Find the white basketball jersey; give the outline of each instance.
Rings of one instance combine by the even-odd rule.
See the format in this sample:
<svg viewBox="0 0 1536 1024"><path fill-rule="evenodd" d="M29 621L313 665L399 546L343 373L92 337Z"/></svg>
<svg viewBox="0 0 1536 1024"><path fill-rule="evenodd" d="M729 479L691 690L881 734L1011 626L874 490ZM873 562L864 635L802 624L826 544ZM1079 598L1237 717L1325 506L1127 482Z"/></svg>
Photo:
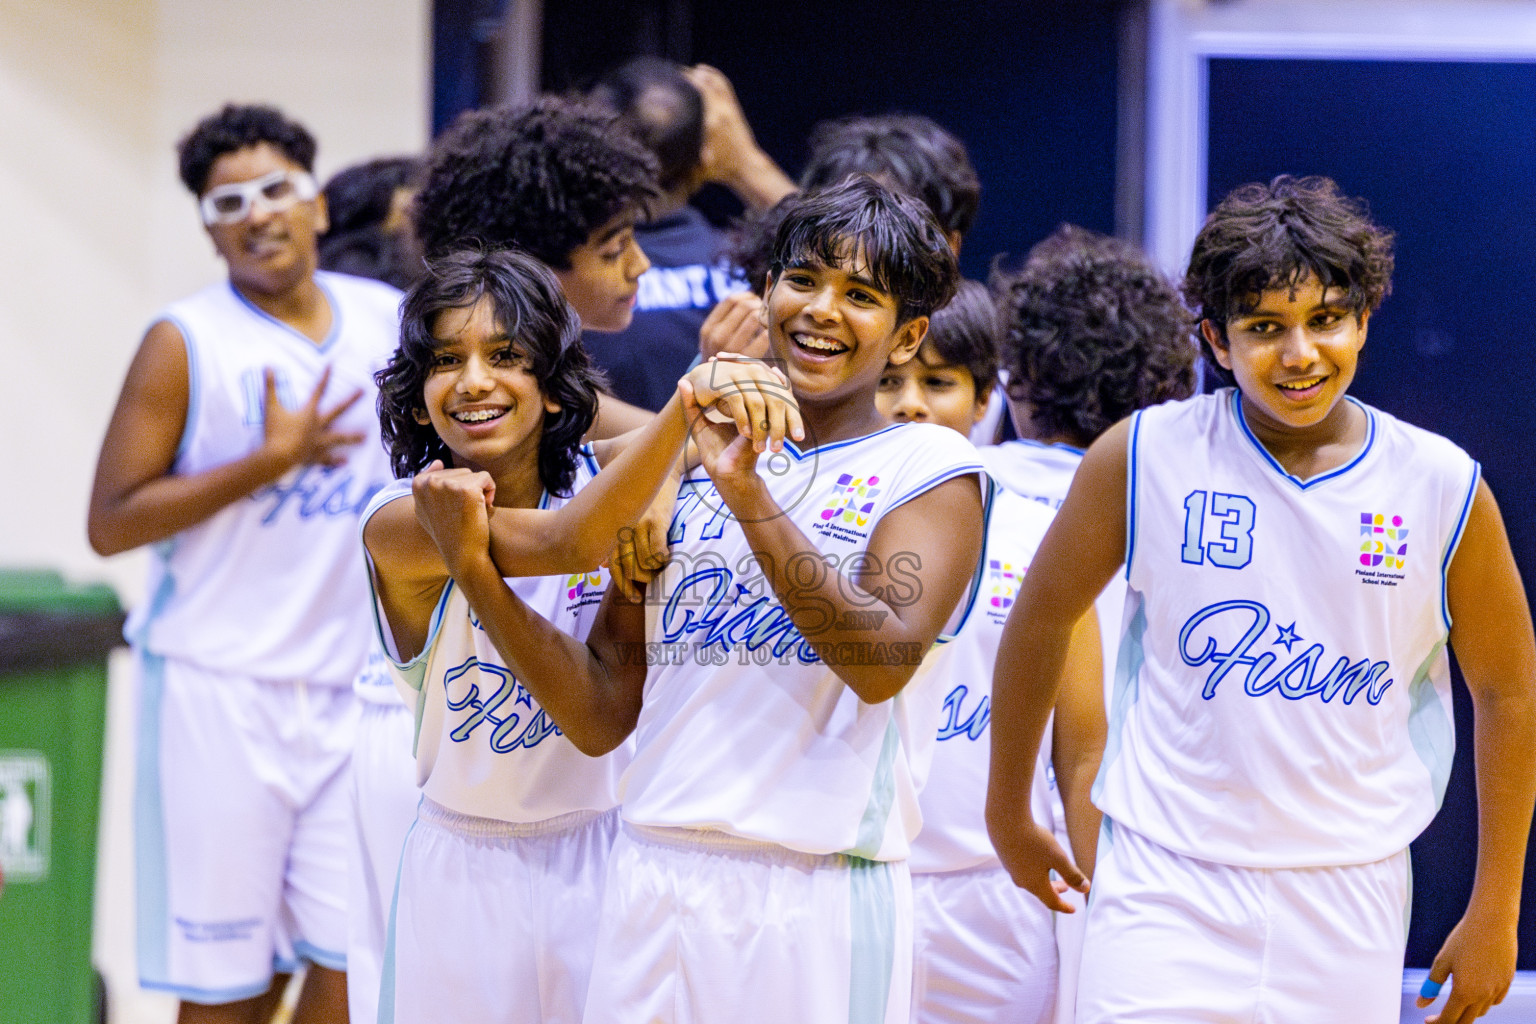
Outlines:
<svg viewBox="0 0 1536 1024"><path fill-rule="evenodd" d="M914 873L959 871L999 863L984 824L990 741L989 723L993 673L1003 626L1028 566L1054 515L1050 508L993 485L989 496L986 544L964 617L956 631L931 650L910 687L936 685L942 697L941 716L931 763L920 797L922 828L912 846L909 865ZM1050 790L1051 728L1047 727L1035 771L1030 803L1035 821L1048 827L1055 826Z"/></svg>
<svg viewBox="0 0 1536 1024"><path fill-rule="evenodd" d="M1053 511L1059 509L1085 453L1083 449L1064 444L1051 444L1025 439L1017 439L978 450L990 476L1014 494L1044 505Z"/></svg>
<svg viewBox="0 0 1536 1024"><path fill-rule="evenodd" d="M332 374L320 407L328 408L360 389L364 395L333 424L334 430L361 433L365 440L346 451L347 461L340 467L302 466L153 548L147 600L137 608L125 631L129 639L155 653L214 669L271 680L304 679L313 684L351 686L371 645L366 582L357 542L359 516L371 497L393 477L379 435L373 374L385 364L397 345L400 292L386 284L320 271L315 277L330 303L334 325L320 345L258 309L225 281L172 304L157 318L175 324L186 343L190 394L184 430L173 471L190 475L232 462L259 448L263 440L264 368L274 371L279 397L289 409L305 403L327 366Z"/></svg>
<svg viewBox="0 0 1536 1024"><path fill-rule="evenodd" d="M1064 444L1046 444L1030 440L1016 440L979 450L989 475L1009 491L1053 510L1060 509L1083 457L1084 450ZM1125 578L1117 573L1094 601L1101 639L1106 709L1109 705L1114 676L1117 648L1126 596Z"/></svg>
<svg viewBox="0 0 1536 1024"><path fill-rule="evenodd" d="M894 699L873 705L862 702L815 653L816 636L801 636L758 566L741 529L706 475L697 470L683 482L670 534L673 560L651 588L647 602L649 670L634 759L622 782L623 814L631 824L715 829L813 854L849 853L878 861L904 858L920 822L914 780L920 750L931 745L939 721L937 689L908 687ZM803 572L855 571L874 531L889 511L954 477L980 473L975 450L962 435L935 425L905 424L803 452L787 441L784 452L759 457L759 472L778 505L826 560L805 556ZM918 562L896 555L886 568L889 601L915 596L921 584ZM870 644L840 650L837 657L918 661L924 652Z"/></svg>
<svg viewBox="0 0 1536 1024"><path fill-rule="evenodd" d="M483 628L462 591L450 579L438 603L424 650L407 663L390 657L390 667L403 697L415 711L417 724L415 750L418 784L428 798L457 813L517 823L538 822L576 811L605 811L617 805L616 784L627 757L628 745L596 759L580 752L563 734L509 668ZM563 632L584 641L608 582L605 570L592 573L506 579L507 584L519 598ZM410 494L410 480L392 483L370 503L364 521L390 501ZM572 495L590 481L597 469L589 448L582 449ZM380 642L393 654L392 635L377 603L373 602ZM541 508L559 508L569 499L544 495Z"/></svg>
<svg viewBox="0 0 1536 1024"><path fill-rule="evenodd" d="M1361 404L1369 425L1364 446L1349 463L1305 481L1289 476L1246 427L1236 391L1231 389L1137 413L1129 447L1127 550L1130 589L1107 747L1093 796L1107 816L1185 857L1247 867L1306 867L1371 862L1401 852L1432 818L1443 794L1454 745L1446 643L1450 626L1444 577L1466 521L1479 473L1478 465L1451 442Z"/></svg>

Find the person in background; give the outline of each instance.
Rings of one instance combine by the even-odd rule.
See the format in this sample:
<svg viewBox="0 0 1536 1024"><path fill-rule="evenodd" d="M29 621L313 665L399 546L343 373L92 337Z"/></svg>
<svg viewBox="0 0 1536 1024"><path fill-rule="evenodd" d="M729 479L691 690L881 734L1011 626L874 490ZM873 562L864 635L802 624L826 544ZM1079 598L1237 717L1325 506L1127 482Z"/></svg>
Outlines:
<svg viewBox="0 0 1536 1024"><path fill-rule="evenodd" d="M706 180L702 156L706 107L702 95L679 64L645 56L626 63L601 80L587 97L594 105L613 111L657 160L660 196L647 206L645 219L635 224L635 240L652 264L639 278L633 319L627 328L613 333L584 332L583 342L596 364L608 374L611 392L625 402L655 412L672 396L676 381L699 356L699 331L709 311L725 296L745 288L745 283L722 260L726 237L688 202Z"/></svg>
<svg viewBox="0 0 1536 1024"><path fill-rule="evenodd" d="M382 157L344 168L332 176L323 188L331 224L318 240L320 269L383 281L403 290L409 288L423 273L422 255L413 235L408 210L423 163L418 157Z"/></svg>

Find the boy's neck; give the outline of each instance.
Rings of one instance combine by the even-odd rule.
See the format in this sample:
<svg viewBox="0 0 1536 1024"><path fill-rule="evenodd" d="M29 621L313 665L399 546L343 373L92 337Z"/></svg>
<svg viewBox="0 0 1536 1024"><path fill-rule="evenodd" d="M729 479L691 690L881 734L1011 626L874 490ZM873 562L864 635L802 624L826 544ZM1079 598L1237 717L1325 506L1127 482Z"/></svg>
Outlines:
<svg viewBox="0 0 1536 1024"><path fill-rule="evenodd" d="M1254 437L1288 474L1303 481L1339 468L1354 459L1364 447L1369 427L1369 416L1354 402L1341 398L1322 421L1305 429L1279 430L1239 393L1239 404L1244 420Z"/></svg>
<svg viewBox="0 0 1536 1024"><path fill-rule="evenodd" d="M869 435L890 426L892 422L879 414L872 391L861 400L847 398L820 403L809 403L801 398L800 409L805 426L808 443L818 447Z"/></svg>
<svg viewBox="0 0 1536 1024"><path fill-rule="evenodd" d="M328 336L334 321L333 312L324 292L312 276L307 276L295 286L278 293L257 292L231 280L231 285L245 298L262 311L320 345Z"/></svg>
<svg viewBox="0 0 1536 1024"><path fill-rule="evenodd" d="M539 472L537 444L529 455L517 455L515 464L499 466L491 473L497 485L493 503L496 507L511 508L538 508L545 492Z"/></svg>

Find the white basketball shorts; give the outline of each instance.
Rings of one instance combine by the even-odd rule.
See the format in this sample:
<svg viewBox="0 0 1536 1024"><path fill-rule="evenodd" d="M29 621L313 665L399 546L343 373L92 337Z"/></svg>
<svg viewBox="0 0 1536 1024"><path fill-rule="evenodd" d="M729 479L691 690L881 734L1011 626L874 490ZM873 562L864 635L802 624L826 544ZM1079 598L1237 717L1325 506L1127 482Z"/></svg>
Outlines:
<svg viewBox="0 0 1536 1024"><path fill-rule="evenodd" d="M378 1024L579 1024L586 999L608 858L618 825L617 812L577 812L541 822L518 824L458 814L424 798L404 846L379 999Z"/></svg>
<svg viewBox="0 0 1536 1024"><path fill-rule="evenodd" d="M1078 1023L1141 1022L1291 1024L1394 1024L1398 1021L1409 894L1407 852L1364 865L1300 869L1243 868L1186 858L1105 819L1093 882L1078 995Z"/></svg>
<svg viewBox="0 0 1536 1024"><path fill-rule="evenodd" d="M141 984L196 1003L217 1004L249 998L267 991L275 966L290 968L287 952L324 967L345 971L348 799L346 781L359 707L349 687L309 686L301 681L269 682L207 670L140 651L138 656L140 709L135 817L138 953Z"/></svg>
<svg viewBox="0 0 1536 1024"><path fill-rule="evenodd" d="M915 928L913 1006L913 1024L1048 1024L1053 1018L1058 979L1058 958L1051 911L1025 890L1019 889L1001 867L985 866L974 870L918 874L912 876Z"/></svg>
<svg viewBox="0 0 1536 1024"><path fill-rule="evenodd" d="M350 1020L365 1024L375 1022L389 911L405 837L416 817L420 794L415 781L415 763L412 754L414 715L403 703L388 704L359 701L362 707L351 765L353 826L350 831L347 959Z"/></svg>
<svg viewBox="0 0 1536 1024"><path fill-rule="evenodd" d="M912 930L910 877L905 862L875 862L838 855L819 856L706 830L646 828L624 825L611 858L585 1021L591 1024L904 1024L910 1019Z"/></svg>

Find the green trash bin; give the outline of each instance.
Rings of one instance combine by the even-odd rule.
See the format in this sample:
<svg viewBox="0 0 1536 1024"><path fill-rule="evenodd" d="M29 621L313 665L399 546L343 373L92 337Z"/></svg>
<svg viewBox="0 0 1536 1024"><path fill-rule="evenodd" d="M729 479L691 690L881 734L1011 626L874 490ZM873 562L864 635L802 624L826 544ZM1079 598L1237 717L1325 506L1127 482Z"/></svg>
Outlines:
<svg viewBox="0 0 1536 1024"><path fill-rule="evenodd" d="M106 701L108 651L121 644L122 612L114 592L107 586L74 587L51 571L0 570L0 872L0 1021L4 1024L89 1024L102 1015L100 986L91 962L92 915Z"/></svg>

